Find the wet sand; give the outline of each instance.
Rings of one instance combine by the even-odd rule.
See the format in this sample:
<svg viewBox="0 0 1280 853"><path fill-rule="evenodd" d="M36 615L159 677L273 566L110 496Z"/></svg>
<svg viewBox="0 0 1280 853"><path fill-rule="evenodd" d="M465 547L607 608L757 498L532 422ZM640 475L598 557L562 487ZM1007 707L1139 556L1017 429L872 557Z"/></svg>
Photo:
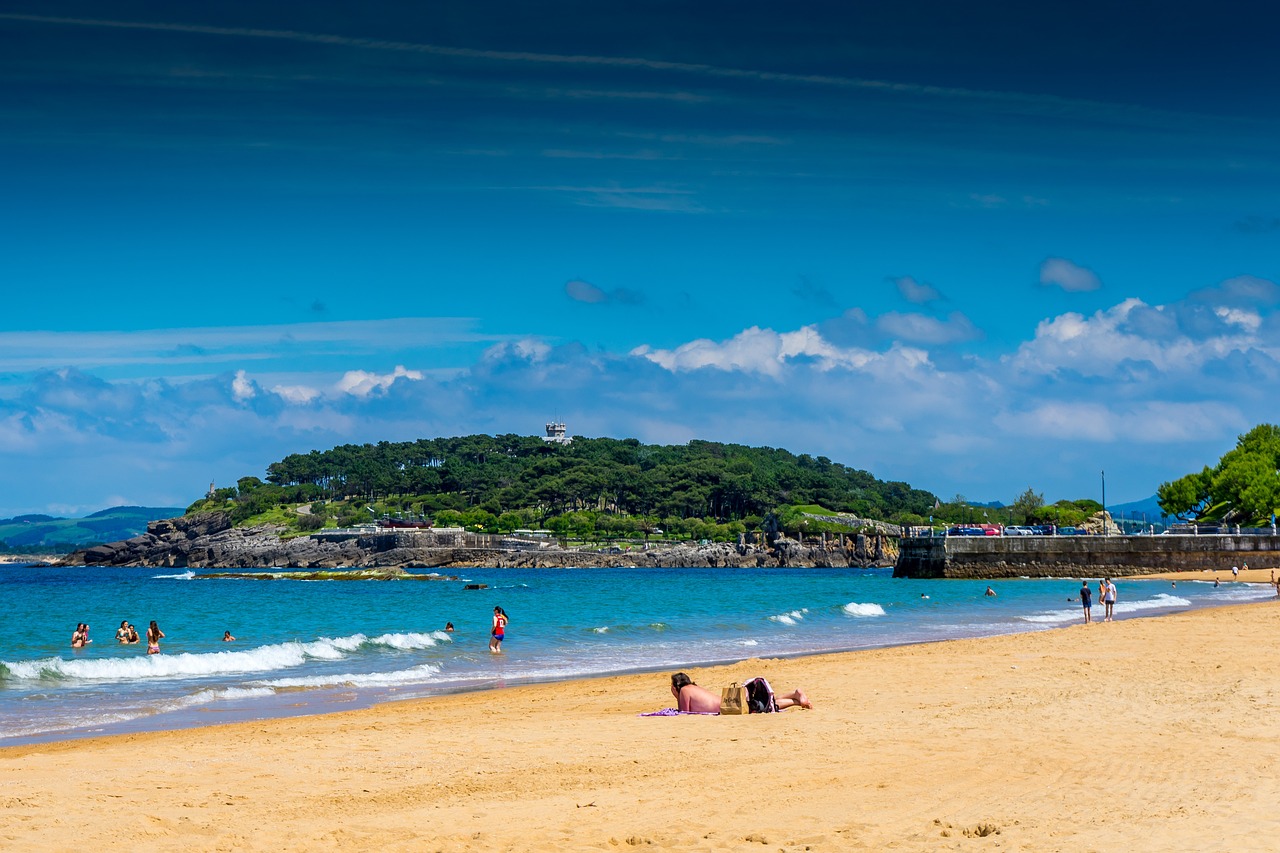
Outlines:
<svg viewBox="0 0 1280 853"><path fill-rule="evenodd" d="M667 673L606 678L395 703L355 712L0 749L0 847L16 849L279 850L911 850L1272 850L1280 801L1280 746L1274 727L1280 707L1280 660L1270 639L1280 631L1280 603L1269 602L1017 635L785 660L757 660L689 673L715 689L735 679L764 674L777 688L804 687L817 708L743 717L639 717L672 704Z"/></svg>

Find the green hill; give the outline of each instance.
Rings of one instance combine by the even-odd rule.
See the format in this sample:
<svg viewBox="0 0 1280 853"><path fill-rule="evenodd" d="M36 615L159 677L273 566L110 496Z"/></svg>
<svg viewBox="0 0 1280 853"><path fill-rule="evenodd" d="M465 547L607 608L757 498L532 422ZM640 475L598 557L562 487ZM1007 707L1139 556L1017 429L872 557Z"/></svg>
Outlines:
<svg viewBox="0 0 1280 853"><path fill-rule="evenodd" d="M900 482L887 482L829 459L772 448L694 441L684 445L645 445L634 439L576 438L569 444L549 443L537 437L473 435L411 442L352 445L290 456L268 466L266 482L251 476L188 507L188 512L218 509L230 511L235 523L282 522L301 531L363 522L385 513L432 517L438 526L457 525L489 532L505 532L524 527L545 527L562 536L607 538L648 534L724 540L769 524L785 507L814 504L857 517L914 523L934 505L935 496Z"/></svg>
<svg viewBox="0 0 1280 853"><path fill-rule="evenodd" d="M130 538L145 532L147 523L152 520L182 515L183 508L122 506L99 511L82 518L62 518L39 514L23 515L0 520L0 551L27 553L64 553L97 544Z"/></svg>

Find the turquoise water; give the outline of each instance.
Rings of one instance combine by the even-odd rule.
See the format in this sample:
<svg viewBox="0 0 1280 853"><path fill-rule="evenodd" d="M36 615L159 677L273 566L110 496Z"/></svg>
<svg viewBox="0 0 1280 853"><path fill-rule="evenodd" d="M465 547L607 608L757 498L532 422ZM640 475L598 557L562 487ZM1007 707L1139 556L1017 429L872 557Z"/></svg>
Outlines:
<svg viewBox="0 0 1280 853"><path fill-rule="evenodd" d="M389 581L208 580L175 570L0 567L0 594L8 607L10 629L0 641L0 745L338 710L386 700L623 672L663 670L758 657L776 657L1045 629L1080 621L1076 580L1011 580L992 583L999 596L985 597L986 581L894 580L888 570L810 569L473 569L457 580ZM1120 580L1119 619L1270 598L1274 593L1266 586ZM146 656L145 645L120 646L113 636L122 619L144 630L153 618L166 634L160 655ZM512 619L501 656L486 648L493 606L500 604ZM72 651L69 638L77 622L89 622L92 645ZM654 708L669 704L664 682L655 679ZM488 584L487 590L465 590L464 583ZM226 629L237 637L235 644L220 641ZM455 633L440 630L451 620Z"/></svg>

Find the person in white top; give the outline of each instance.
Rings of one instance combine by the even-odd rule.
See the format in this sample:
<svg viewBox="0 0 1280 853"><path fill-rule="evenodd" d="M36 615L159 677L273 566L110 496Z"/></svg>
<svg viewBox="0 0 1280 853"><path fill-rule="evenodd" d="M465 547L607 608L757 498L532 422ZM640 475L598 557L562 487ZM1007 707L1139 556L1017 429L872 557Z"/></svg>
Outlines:
<svg viewBox="0 0 1280 853"><path fill-rule="evenodd" d="M1104 621L1112 621L1114 605L1117 597L1117 590L1113 581L1109 577L1105 581L1103 600L1105 610Z"/></svg>

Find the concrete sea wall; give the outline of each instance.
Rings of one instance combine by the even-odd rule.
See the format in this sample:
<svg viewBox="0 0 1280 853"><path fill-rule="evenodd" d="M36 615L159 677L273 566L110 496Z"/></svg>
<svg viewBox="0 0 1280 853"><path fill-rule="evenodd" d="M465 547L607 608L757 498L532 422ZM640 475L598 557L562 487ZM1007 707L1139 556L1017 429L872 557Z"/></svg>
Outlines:
<svg viewBox="0 0 1280 853"><path fill-rule="evenodd" d="M1171 571L1225 569L1246 564L1253 568L1280 567L1280 535L1208 535L1070 536L983 537L969 536L917 538L903 538L894 571L894 577L991 579L1026 576L1034 577L1127 576Z"/></svg>

